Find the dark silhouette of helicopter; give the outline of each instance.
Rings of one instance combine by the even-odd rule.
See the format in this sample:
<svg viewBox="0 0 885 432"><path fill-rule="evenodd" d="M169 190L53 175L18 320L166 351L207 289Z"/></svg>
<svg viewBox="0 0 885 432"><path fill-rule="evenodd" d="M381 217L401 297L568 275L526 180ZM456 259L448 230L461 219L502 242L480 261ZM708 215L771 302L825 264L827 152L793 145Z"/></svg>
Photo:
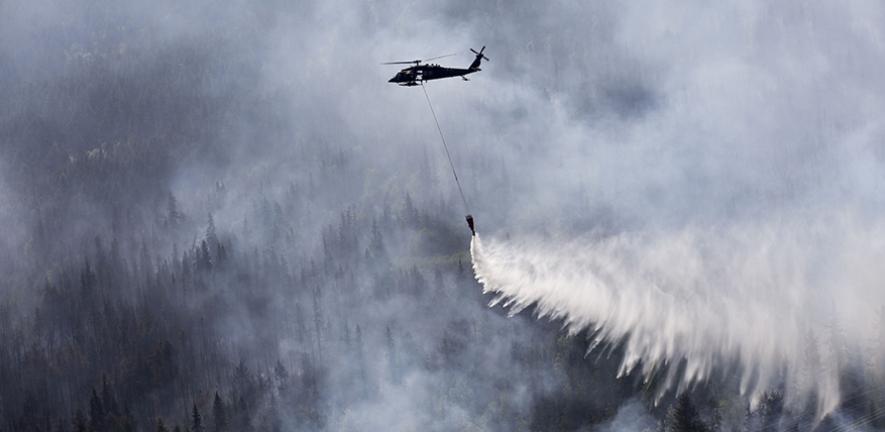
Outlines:
<svg viewBox="0 0 885 432"><path fill-rule="evenodd" d="M422 60L418 60L397 62L388 62L382 64L415 64L413 66L403 69L388 81L403 86L416 86L421 84L425 81L460 76L463 80L468 81L466 75L480 71L480 67L482 59L489 60L483 53L485 46L483 46L480 51L469 49L475 54L475 58L468 68L454 68L444 67L437 64L420 64L425 61L452 56L452 54Z"/></svg>

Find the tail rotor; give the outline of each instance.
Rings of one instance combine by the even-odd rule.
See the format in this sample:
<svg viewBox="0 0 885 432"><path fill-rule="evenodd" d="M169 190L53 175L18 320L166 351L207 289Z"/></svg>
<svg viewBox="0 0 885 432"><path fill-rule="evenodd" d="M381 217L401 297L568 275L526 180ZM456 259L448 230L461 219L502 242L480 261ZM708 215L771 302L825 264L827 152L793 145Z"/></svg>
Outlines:
<svg viewBox="0 0 885 432"><path fill-rule="evenodd" d="M482 46L481 50L478 52L475 50L471 48L470 51L477 55L478 58L481 58L487 61L490 61L490 59L482 53L485 50L486 46Z"/></svg>
<svg viewBox="0 0 885 432"><path fill-rule="evenodd" d="M468 68L475 70L479 70L480 65L482 60L490 61L490 59L486 56L483 53L486 47L482 46L481 50L477 51L471 48L470 51L476 55L475 59Z"/></svg>

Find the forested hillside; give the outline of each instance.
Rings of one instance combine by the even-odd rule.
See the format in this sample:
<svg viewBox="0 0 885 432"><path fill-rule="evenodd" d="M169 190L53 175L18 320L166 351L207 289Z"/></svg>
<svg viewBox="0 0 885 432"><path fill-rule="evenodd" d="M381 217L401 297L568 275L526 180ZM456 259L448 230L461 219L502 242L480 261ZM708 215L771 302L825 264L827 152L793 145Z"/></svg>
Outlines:
<svg viewBox="0 0 885 432"><path fill-rule="evenodd" d="M29 287L38 299L28 312L9 300L4 303L0 376L3 382L2 413L6 430L160 430L160 426L213 430L364 430L365 425L397 424L404 428L437 423L440 429L472 427L516 430L561 421L579 425L609 418L631 386L611 384L611 369L591 380L595 369L585 362L581 342L557 338L555 327L537 332L523 321L486 309L465 254L466 232L438 215L451 213L431 201L415 202L408 194L379 204L380 210L353 205L322 225L316 247L306 250L299 242L300 208L310 208L309 187L293 184L281 201L256 196L238 229L221 233L213 218L183 214L170 194L157 229L174 231L195 226L195 235L165 253L153 253L145 246L128 253L115 238L94 237L68 259L46 269L43 278ZM330 178L343 174L344 168L329 164ZM265 239L251 247L241 237Z"/></svg>
<svg viewBox="0 0 885 432"><path fill-rule="evenodd" d="M788 388L773 386L752 409L734 372L739 366L724 362L700 382L675 383L689 365L673 350L672 373L657 371L647 378L619 369L629 331L622 340L597 344L600 322L569 335L562 320L536 319L533 305L511 317L474 278L465 212L475 215L479 236L555 241L569 235L573 244L646 229L677 234L689 222L711 226L824 207L857 184L870 195L851 195L870 216L880 214L874 161L880 152L860 138L877 135L877 127L861 128L844 146L830 145L830 138L849 129L847 120L804 99L806 88L763 77L732 90L745 76L718 81L707 76L710 70L758 71L765 67L721 64L719 46L710 64L692 62L709 54L685 47L673 29L637 19L643 7L578 2L114 1L0 1L0 432L539 431L859 430L884 426L885 400L880 391L865 389L870 375L842 373L839 409L825 419L814 418L813 409L789 413L783 394ZM398 59L425 58L460 47L450 65L465 67L467 46L487 45L490 60L469 82L456 79L427 85L468 202L462 203L420 88L401 88L386 82L395 71L377 63ZM796 121L755 119L759 108L773 104L742 100L785 88L787 102L773 105L792 115L800 112ZM861 88L845 97L876 118L874 103L857 96L883 93ZM725 25L733 19L706 20L690 15L671 28L697 28L694 23ZM772 19L776 35L812 21ZM781 51L741 54L741 59L783 58ZM758 34L734 39L789 51L790 46L757 42ZM872 356L857 361L882 378ZM856 148L856 153L814 153L823 148ZM815 88L843 82L825 74ZM822 326L830 335L844 330L828 323ZM677 62L658 42L674 53L689 52ZM792 74L799 66L775 61ZM867 58L848 53L841 63Z"/></svg>

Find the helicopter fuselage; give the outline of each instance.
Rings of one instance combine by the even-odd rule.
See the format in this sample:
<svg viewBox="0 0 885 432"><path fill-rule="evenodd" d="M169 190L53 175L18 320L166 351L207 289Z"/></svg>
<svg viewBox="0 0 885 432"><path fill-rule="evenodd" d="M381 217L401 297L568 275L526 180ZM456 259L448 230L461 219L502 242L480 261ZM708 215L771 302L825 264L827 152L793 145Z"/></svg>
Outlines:
<svg viewBox="0 0 885 432"><path fill-rule="evenodd" d="M464 77L469 74L477 72L481 70L480 68L449 68L434 64L429 64L425 65L418 65L403 69L387 82L396 83L402 86L414 86L418 85L424 81L454 77Z"/></svg>

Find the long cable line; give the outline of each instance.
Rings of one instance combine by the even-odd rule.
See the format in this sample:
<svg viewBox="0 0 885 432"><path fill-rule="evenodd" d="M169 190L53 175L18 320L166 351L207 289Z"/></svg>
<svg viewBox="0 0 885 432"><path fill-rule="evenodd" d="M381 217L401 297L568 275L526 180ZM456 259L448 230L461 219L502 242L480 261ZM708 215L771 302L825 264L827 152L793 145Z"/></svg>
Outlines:
<svg viewBox="0 0 885 432"><path fill-rule="evenodd" d="M421 86L433 117L440 137L457 186L461 198L464 206L465 212L469 213L469 207L455 168L451 155L434 109L423 82L421 82Z"/></svg>

